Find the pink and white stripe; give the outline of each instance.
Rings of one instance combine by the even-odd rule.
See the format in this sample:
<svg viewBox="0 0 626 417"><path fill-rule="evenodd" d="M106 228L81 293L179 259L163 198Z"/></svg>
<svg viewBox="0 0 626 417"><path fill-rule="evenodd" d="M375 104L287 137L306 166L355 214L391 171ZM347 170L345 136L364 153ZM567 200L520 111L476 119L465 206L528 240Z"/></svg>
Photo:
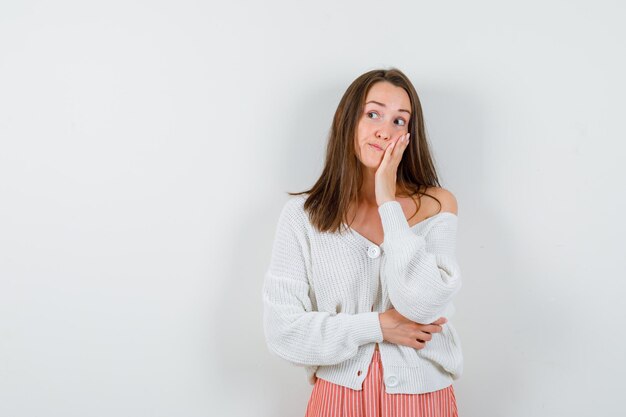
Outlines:
<svg viewBox="0 0 626 417"><path fill-rule="evenodd" d="M458 413L454 391L452 385L438 391L420 394L387 394L384 389L382 364L379 351L375 349L362 390L360 391L334 384L318 377L313 389L307 407L305 417L458 417Z"/></svg>

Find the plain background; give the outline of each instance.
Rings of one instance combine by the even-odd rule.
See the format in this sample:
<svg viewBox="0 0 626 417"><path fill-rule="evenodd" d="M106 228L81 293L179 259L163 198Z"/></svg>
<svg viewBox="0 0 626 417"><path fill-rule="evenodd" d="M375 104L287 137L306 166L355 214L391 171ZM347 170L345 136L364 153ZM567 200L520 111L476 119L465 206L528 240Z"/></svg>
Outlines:
<svg viewBox="0 0 626 417"><path fill-rule="evenodd" d="M453 321L464 343L465 373L455 386L461 417L521 417L613 415L621 408L626 367L624 294L626 139L624 123L626 84L624 4L618 1L458 1L231 2L126 0L101 2L67 1L3 1L0 15L0 416L303 416L310 390L304 371L268 353L263 336L261 290L279 212L289 192L309 188L321 172L328 130L341 94L358 74L379 67L398 67L412 79L422 100L428 133L443 186L454 193L459 203L459 259L464 279Z"/></svg>

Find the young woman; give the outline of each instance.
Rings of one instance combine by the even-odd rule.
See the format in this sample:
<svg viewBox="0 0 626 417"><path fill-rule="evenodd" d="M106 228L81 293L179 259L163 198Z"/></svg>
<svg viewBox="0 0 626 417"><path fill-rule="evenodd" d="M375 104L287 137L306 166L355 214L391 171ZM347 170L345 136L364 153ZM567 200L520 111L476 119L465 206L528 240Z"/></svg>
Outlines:
<svg viewBox="0 0 626 417"><path fill-rule="evenodd" d="M336 111L329 137L324 170L312 189L292 194L280 213L270 263L263 286L265 336L270 350L287 361L305 368L313 388L306 410L306 417L353 417L458 416L452 381L461 377L463 364L460 340L449 319L454 312L453 298L461 286L461 277L455 254L457 223L457 203L452 193L440 186L427 143L420 101L413 85L401 71L380 69L367 72L353 81L344 94Z"/></svg>

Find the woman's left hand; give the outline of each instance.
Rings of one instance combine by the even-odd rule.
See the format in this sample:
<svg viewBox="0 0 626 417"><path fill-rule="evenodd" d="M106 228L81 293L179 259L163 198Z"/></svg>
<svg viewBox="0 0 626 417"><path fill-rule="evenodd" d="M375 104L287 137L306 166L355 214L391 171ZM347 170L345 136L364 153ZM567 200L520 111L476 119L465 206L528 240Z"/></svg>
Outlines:
<svg viewBox="0 0 626 417"><path fill-rule="evenodd" d="M380 206L386 202L395 200L397 172L404 150L408 147L410 132L402 135L387 146L381 162L375 174L375 190L377 205Z"/></svg>

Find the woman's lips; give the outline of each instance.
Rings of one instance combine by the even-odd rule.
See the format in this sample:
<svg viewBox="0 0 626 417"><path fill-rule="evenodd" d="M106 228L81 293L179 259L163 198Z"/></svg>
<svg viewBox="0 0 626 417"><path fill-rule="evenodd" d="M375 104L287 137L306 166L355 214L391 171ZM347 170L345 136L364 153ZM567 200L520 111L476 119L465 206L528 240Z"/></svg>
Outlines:
<svg viewBox="0 0 626 417"><path fill-rule="evenodd" d="M379 151L383 151L384 150L380 147L374 144L370 144L372 143L368 144L373 147L375 149Z"/></svg>

